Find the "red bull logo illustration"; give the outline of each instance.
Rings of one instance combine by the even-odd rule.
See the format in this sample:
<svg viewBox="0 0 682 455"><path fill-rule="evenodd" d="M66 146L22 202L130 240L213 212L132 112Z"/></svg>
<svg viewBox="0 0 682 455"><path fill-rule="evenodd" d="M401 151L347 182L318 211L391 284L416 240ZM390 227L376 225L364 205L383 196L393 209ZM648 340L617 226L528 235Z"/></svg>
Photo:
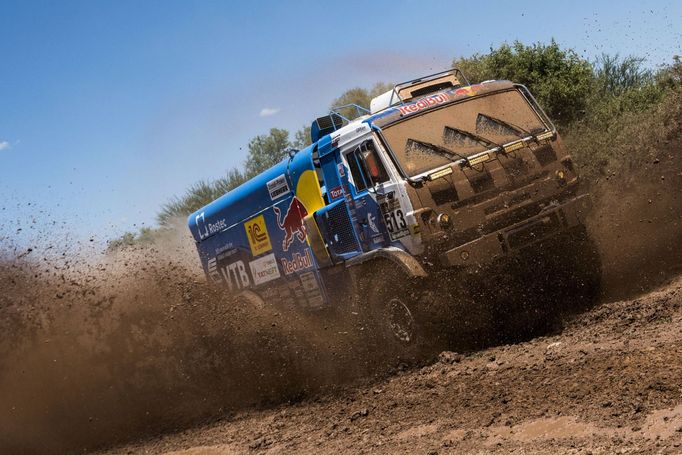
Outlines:
<svg viewBox="0 0 682 455"><path fill-rule="evenodd" d="M280 229L284 231L285 235L282 244L283 251L287 252L295 238L302 242L306 241L307 232L303 220L308 213L302 202L295 196L294 196L283 218L280 209L276 205L273 209L277 217L277 223Z"/></svg>
<svg viewBox="0 0 682 455"><path fill-rule="evenodd" d="M457 96L472 96L479 92L481 88L481 84L477 84L471 86L459 88L454 91L454 95Z"/></svg>
<svg viewBox="0 0 682 455"><path fill-rule="evenodd" d="M397 107L400 111L401 115L405 115L416 112L429 107L445 103L448 99L447 95L441 93L422 99L415 103Z"/></svg>

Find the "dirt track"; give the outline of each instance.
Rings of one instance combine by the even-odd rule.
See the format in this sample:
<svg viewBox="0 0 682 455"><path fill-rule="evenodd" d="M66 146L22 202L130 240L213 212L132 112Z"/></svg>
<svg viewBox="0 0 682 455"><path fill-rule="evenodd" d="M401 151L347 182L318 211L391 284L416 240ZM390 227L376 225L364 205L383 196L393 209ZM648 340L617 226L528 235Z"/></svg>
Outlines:
<svg viewBox="0 0 682 455"><path fill-rule="evenodd" d="M355 391L269 410L245 412L203 427L118 449L111 453L230 454L237 453L618 453L682 453L682 278L677 278L660 289L632 300L608 302L570 322L561 334L514 345L496 347L465 356L445 352L435 364L413 371L403 372Z"/></svg>

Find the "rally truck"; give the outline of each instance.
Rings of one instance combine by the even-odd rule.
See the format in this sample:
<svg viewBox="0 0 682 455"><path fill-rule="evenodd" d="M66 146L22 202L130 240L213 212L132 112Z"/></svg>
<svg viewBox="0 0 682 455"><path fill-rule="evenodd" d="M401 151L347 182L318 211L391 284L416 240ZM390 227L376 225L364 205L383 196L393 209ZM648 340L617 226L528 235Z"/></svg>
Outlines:
<svg viewBox="0 0 682 455"><path fill-rule="evenodd" d="M589 242L584 221L590 206L590 196L581 189L571 156L565 151L557 130L526 87L504 80L487 81L473 85L456 69L394 85L393 89L373 99L368 111L358 106L343 106L311 122L311 145L301 150L293 150L281 162L190 215L188 223L208 279L249 300L316 311L332 308L351 308L372 320L374 330L400 346L416 345L423 336L421 329L435 302L466 319L469 305L477 304L466 289L484 284L495 287L496 278L492 271L504 270L514 260L549 252L562 262L567 251L576 251L574 242ZM550 271L535 261L530 266L538 278ZM579 282L584 276L570 269L569 278ZM579 255L592 255L593 248L582 248ZM347 114L349 108L357 109L357 118ZM565 286L546 291L564 293Z"/></svg>

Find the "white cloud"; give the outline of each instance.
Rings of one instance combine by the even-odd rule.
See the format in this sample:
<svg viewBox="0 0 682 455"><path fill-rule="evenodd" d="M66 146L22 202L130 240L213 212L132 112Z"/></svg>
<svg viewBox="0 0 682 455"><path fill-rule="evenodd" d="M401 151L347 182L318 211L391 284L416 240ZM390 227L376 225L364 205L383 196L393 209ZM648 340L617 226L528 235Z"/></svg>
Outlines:
<svg viewBox="0 0 682 455"><path fill-rule="evenodd" d="M0 151L11 148L10 147L10 143L7 141L0 141Z"/></svg>
<svg viewBox="0 0 682 455"><path fill-rule="evenodd" d="M276 108L266 107L262 109L261 110L259 114L260 117L268 117L277 114L282 109Z"/></svg>

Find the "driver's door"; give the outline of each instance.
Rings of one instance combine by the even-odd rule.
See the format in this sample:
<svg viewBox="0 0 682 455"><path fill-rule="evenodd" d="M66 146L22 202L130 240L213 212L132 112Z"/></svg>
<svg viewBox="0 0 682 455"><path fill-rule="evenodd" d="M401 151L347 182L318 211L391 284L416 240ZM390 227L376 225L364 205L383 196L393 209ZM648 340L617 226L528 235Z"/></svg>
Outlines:
<svg viewBox="0 0 682 455"><path fill-rule="evenodd" d="M393 228L392 220L385 219L380 205L386 198L384 187L390 180L384 164L372 139L367 139L359 144L344 149L341 154L344 166L349 170L349 179L356 219L359 227L358 237L362 246L363 251L369 251L390 245L392 235L388 228L389 224ZM402 222L407 226L403 218Z"/></svg>

